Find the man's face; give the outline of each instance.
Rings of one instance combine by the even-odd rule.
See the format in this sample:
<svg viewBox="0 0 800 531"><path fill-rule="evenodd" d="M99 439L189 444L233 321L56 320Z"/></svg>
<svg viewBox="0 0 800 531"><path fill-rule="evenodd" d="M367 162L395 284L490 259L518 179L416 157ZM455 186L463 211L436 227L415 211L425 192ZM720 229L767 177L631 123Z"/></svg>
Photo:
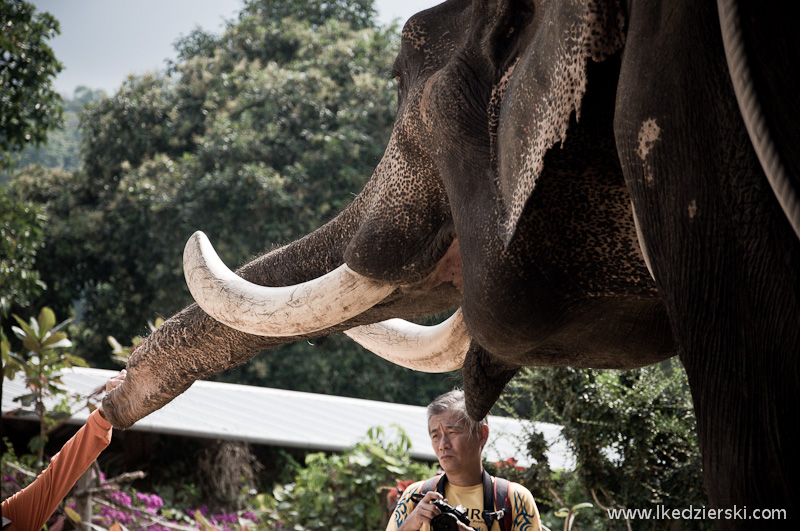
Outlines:
<svg viewBox="0 0 800 531"><path fill-rule="evenodd" d="M458 474L470 469L481 466L481 452L488 436L488 427L482 426L477 433L471 433L469 427L465 424L458 414L454 412L446 412L431 417L428 424L429 433L434 451L443 470L449 475Z"/></svg>

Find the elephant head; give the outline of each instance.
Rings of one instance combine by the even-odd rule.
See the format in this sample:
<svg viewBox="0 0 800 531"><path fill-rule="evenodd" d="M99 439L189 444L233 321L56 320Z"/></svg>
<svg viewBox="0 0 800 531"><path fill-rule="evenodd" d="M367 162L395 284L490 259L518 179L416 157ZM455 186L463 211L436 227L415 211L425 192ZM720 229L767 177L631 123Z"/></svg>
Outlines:
<svg viewBox="0 0 800 531"><path fill-rule="evenodd" d="M187 280L197 303L172 318L140 345L130 359L126 384L106 400L106 412L114 424L123 428L172 399L196 380L244 362L260 350L301 338L344 331L386 358L419 370L451 370L462 366L471 415L484 416L515 371L522 365L570 365L625 368L653 363L675 354L663 307L638 245L631 205L614 147L610 108L618 62L605 69L586 66L616 52L622 42L619 10L589 3L572 5L481 2L454 0L411 17L403 31L401 49L393 68L399 89L398 112L389 144L371 179L352 204L332 221L306 237L256 259L233 274L219 261L205 235L192 236L184 255ZM431 331L385 324L361 327L387 319L422 316L461 306L452 319ZM611 80L589 98L598 100L575 120L589 76ZM557 52L542 44L549 38L565 38L565 50ZM559 64L557 72L537 71L543 56ZM542 193L522 208L519 200L535 186Z"/></svg>
<svg viewBox="0 0 800 531"><path fill-rule="evenodd" d="M246 361L259 351L288 341L343 331L390 360L418 370L448 370L462 366L469 415L482 418L519 366L534 365L631 368L654 363L679 353L686 366L695 401L711 502L723 505L760 500L796 500L787 484L798 464L776 448L794 440L781 427L789 402L797 403L800 288L800 246L765 179L740 116L726 63L715 6L687 2L619 2L594 0L451 0L408 19L394 70L399 90L397 117L386 152L362 192L335 219L304 238L266 254L232 274L218 261L204 235L193 236L185 252L187 280L198 303L171 318L138 347L129 360L127 381L104 400L105 412L114 426L125 427L171 400L198 379ZM422 316L458 307L454 317L431 331L385 319ZM736 395L732 421L724 423L728 394L744 388L755 394ZM751 354L754 343L775 354L764 359ZM723 459L747 461L733 473ZM773 479L749 482L747 474L765 474Z"/></svg>

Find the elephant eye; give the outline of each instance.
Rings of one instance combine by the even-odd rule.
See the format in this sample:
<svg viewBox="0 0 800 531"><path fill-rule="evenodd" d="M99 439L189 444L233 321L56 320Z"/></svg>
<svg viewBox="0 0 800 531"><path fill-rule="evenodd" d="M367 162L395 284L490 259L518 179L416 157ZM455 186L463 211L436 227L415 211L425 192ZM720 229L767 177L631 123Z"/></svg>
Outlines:
<svg viewBox="0 0 800 531"><path fill-rule="evenodd" d="M397 83L399 88L404 85L404 78L403 74L401 70L397 65L397 60L393 66L392 66L389 78L393 78Z"/></svg>
<svg viewBox="0 0 800 531"><path fill-rule="evenodd" d="M398 103L402 98L405 92L405 85L404 78L400 72L396 70L392 70L391 76L395 81L397 85L397 89Z"/></svg>

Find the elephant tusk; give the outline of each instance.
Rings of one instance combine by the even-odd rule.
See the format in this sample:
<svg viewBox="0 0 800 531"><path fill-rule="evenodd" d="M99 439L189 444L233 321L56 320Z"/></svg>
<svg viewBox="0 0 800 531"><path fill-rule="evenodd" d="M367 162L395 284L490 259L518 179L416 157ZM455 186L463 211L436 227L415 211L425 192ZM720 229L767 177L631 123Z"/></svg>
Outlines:
<svg viewBox="0 0 800 531"><path fill-rule="evenodd" d="M353 271L345 264L318 278L296 285L281 287L267 287L254 284L233 273L219 258L205 234L199 231L193 234L187 242L184 252L184 272L190 292L197 303L209 316L234 329L259 336L282 337L301 335L329 328L355 316L372 307L394 291L395 286L365 277Z"/></svg>
<svg viewBox="0 0 800 531"><path fill-rule="evenodd" d="M449 319L435 326L423 326L399 319L392 319L379 323L352 328L344 333L367 349L381 357L398 365L414 370L431 373L440 373L456 370L461 368L470 345L471 337L463 320L460 307Z"/></svg>

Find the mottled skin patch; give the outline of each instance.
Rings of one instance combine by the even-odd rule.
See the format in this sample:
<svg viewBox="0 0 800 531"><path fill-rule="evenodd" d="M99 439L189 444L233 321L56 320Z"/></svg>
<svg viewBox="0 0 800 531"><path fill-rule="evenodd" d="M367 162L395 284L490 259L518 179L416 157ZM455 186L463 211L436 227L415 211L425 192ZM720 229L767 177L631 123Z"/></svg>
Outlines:
<svg viewBox="0 0 800 531"><path fill-rule="evenodd" d="M697 214L697 207L696 200L694 200L689 203L688 208L688 214L690 219L693 219Z"/></svg>
<svg viewBox="0 0 800 531"><path fill-rule="evenodd" d="M643 122L638 134L638 144L637 153L644 165L643 171L644 171L646 180L650 183L654 181L652 162L653 157L650 157L650 153L660 139L661 130L653 117Z"/></svg>
<svg viewBox="0 0 800 531"><path fill-rule="evenodd" d="M650 118L642 123L638 136L639 142L637 152L641 161L646 161L651 150L656 142L659 140L661 131L654 118Z"/></svg>
<svg viewBox="0 0 800 531"><path fill-rule="evenodd" d="M523 145L518 149L520 158L503 167L498 175L498 186L501 192L505 210L500 227L506 243L512 238L517 223L543 169L545 153L559 142L564 143L572 114L579 120L582 100L587 86L587 61L601 61L621 48L624 41L622 11L613 3L589 1L585 2L538 2L534 25L548 25L539 30L531 46L548 54L547 60L542 61L539 53L526 54L522 59L523 76L515 76L513 89L522 103L513 109L515 119L525 122L499 139L501 143L518 142ZM558 50L553 50L552 42L559 42Z"/></svg>

